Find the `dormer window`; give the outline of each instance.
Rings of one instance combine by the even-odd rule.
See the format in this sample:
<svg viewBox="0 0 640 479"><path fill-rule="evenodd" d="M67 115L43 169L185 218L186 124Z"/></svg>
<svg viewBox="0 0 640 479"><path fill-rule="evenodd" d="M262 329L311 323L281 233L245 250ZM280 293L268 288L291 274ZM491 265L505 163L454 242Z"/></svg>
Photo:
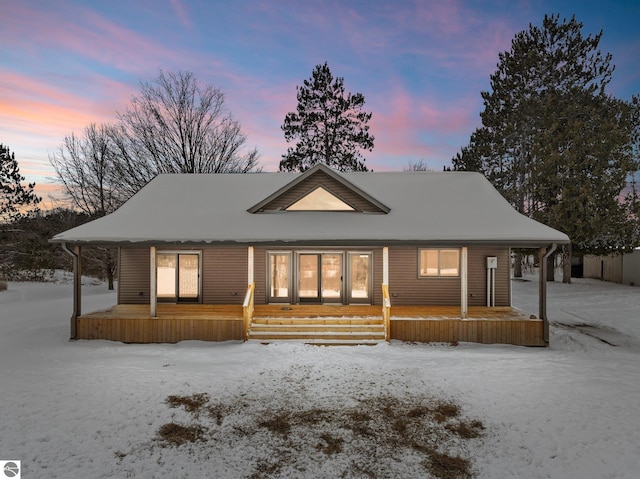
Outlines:
<svg viewBox="0 0 640 479"><path fill-rule="evenodd" d="M319 186L286 208L287 211L354 211L354 209L342 200L326 190L321 186Z"/></svg>
<svg viewBox="0 0 640 479"><path fill-rule="evenodd" d="M348 212L374 214L385 214L389 212L389 208L349 181L342 175L323 164L319 163L297 176L291 181L269 196L247 210L252 213L313 212Z"/></svg>

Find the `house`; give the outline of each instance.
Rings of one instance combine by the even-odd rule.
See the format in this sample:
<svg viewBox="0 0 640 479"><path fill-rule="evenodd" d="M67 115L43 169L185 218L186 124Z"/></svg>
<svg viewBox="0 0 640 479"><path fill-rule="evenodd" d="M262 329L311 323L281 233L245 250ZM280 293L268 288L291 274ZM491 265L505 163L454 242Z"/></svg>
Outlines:
<svg viewBox="0 0 640 479"><path fill-rule="evenodd" d="M130 342L172 342L188 339L212 340L253 339L264 341L286 338L325 343L363 343L394 339L413 341L470 341L544 346L548 341L545 282L540 282L540 308L537 317L511 307L510 248L537 248L541 257L570 240L566 235L517 213L481 174L468 172L338 172L320 164L302 173L159 175L114 213L57 235L51 241L61 244L74 258L75 282L71 337L81 339L101 338ZM118 247L117 305L107 311L82 315L80 285L82 246Z"/></svg>

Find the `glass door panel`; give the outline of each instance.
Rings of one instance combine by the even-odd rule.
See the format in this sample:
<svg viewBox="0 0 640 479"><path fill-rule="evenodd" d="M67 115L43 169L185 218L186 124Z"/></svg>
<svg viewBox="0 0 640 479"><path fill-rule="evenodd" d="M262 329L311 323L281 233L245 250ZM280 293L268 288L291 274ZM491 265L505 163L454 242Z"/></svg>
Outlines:
<svg viewBox="0 0 640 479"><path fill-rule="evenodd" d="M178 276L179 280L178 289L178 299L184 301L197 301L199 297L199 254L178 254L178 261L179 269Z"/></svg>
<svg viewBox="0 0 640 479"><path fill-rule="evenodd" d="M298 258L299 262L299 270L298 295L301 302L307 301L316 302L320 302L320 285L319 281L320 275L320 254L300 254Z"/></svg>
<svg viewBox="0 0 640 479"><path fill-rule="evenodd" d="M371 300L371 284L370 279L371 253L349 253L350 280L348 285L349 293L349 303L365 303L370 304Z"/></svg>
<svg viewBox="0 0 640 479"><path fill-rule="evenodd" d="M172 253L157 253L157 297L159 300L170 301L175 301L176 297L176 255Z"/></svg>
<svg viewBox="0 0 640 479"><path fill-rule="evenodd" d="M290 301L290 273L291 253L269 253L269 291L270 301Z"/></svg>
<svg viewBox="0 0 640 479"><path fill-rule="evenodd" d="M321 282L322 286L322 298L323 302L342 302L342 254L332 253L322 254L322 278Z"/></svg>
<svg viewBox="0 0 640 479"><path fill-rule="evenodd" d="M196 253L160 252L156 258L157 300L163 302L197 302L200 298L200 273L199 269L200 261L200 255Z"/></svg>

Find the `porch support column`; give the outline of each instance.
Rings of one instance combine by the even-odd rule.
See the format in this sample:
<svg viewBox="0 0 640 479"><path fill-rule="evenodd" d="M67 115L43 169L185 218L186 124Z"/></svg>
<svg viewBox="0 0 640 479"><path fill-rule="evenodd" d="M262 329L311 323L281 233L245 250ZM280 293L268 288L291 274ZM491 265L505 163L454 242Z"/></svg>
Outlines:
<svg viewBox="0 0 640 479"><path fill-rule="evenodd" d="M81 246L77 245L73 249L74 286L73 291L73 311L71 319L70 338L75 340L77 337L77 321L82 313L81 302L82 255L82 251Z"/></svg>
<svg viewBox="0 0 640 479"><path fill-rule="evenodd" d="M461 318L466 319L468 315L468 247L462 247L461 250L460 278L461 284Z"/></svg>
<svg viewBox="0 0 640 479"><path fill-rule="evenodd" d="M75 260L74 263L74 315L76 319L82 314L81 302L81 293L82 261L82 253L81 246L75 246L74 249Z"/></svg>
<svg viewBox="0 0 640 479"><path fill-rule="evenodd" d="M61 244L62 249L70 255L73 259L73 309L70 321L70 339L77 339L77 320L80 315L81 317L81 290L82 264L81 247L78 245L74 246L72 250L68 248L66 243Z"/></svg>
<svg viewBox="0 0 640 479"><path fill-rule="evenodd" d="M549 343L549 325L547 315L547 260L550 255L553 254L557 247L557 246L554 242L548 250L543 247L539 249L539 318L543 320L543 334L545 343Z"/></svg>
<svg viewBox="0 0 640 479"><path fill-rule="evenodd" d="M388 255L389 251L387 246L383 246L383 284L389 285L389 259Z"/></svg>
<svg viewBox="0 0 640 479"><path fill-rule="evenodd" d="M150 316L152 318L157 318L157 251L155 246L151 246L150 249Z"/></svg>
<svg viewBox="0 0 640 479"><path fill-rule="evenodd" d="M254 283L254 247L249 245L248 250L248 283L249 285L253 283Z"/></svg>

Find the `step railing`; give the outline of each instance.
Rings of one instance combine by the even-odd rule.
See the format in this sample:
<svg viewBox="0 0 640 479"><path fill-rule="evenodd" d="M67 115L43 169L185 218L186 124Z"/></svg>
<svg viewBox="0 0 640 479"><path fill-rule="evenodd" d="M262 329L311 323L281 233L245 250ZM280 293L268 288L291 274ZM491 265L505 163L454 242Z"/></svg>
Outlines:
<svg viewBox="0 0 640 479"><path fill-rule="evenodd" d="M382 314L384 322L385 334L385 340L388 341L390 340L390 326L391 308L391 304L389 292L389 288L387 284L382 284L382 291L383 299Z"/></svg>
<svg viewBox="0 0 640 479"><path fill-rule="evenodd" d="M243 305L244 334L244 340L246 341L248 338L250 325L253 318L254 308L254 297L255 283L251 283L248 285Z"/></svg>

